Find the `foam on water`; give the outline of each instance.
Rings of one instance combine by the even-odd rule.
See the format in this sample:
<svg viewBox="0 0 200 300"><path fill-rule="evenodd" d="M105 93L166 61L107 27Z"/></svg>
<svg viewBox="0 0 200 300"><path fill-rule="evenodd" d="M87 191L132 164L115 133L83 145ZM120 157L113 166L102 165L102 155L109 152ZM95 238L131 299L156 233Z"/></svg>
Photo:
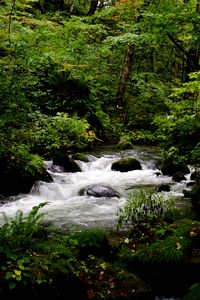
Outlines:
<svg viewBox="0 0 200 300"><path fill-rule="evenodd" d="M21 210L25 213L29 212L33 206L38 205L42 202L49 202L41 211L46 213L45 220L55 223L59 227L63 227L74 224L82 227L95 226L99 226L111 228L117 224L117 213L120 207L124 205L127 194L132 188L146 186L158 186L162 184L168 184L172 185L172 193L182 196L182 190L186 183L182 182L178 184L173 184L171 177L161 175L157 176L156 172L160 171L156 168L153 160L154 154L137 152L136 150L130 151L121 153L111 153L105 154L98 158L88 154L89 162L78 162L83 172L71 173L65 173L59 168L54 168L54 172L51 171L52 163L51 161L46 162L47 167L53 178L53 183L39 182L36 183L29 194L25 195L19 195L0 207L0 212L4 212L9 217L14 217L17 210ZM78 196L78 192L83 188L91 184L107 185L117 191L121 196L120 198L115 197L109 198L102 197L98 198L86 196ZM142 165L142 170L137 170L123 173L110 170L111 166L114 161L125 156L133 156L139 159ZM1 217L0 222L3 222L3 217Z"/></svg>

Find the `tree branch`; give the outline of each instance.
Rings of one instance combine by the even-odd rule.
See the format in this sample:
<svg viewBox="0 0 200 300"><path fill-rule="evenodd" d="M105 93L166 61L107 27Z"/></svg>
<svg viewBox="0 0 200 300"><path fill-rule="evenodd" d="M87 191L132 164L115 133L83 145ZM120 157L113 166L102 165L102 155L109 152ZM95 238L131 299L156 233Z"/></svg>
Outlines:
<svg viewBox="0 0 200 300"><path fill-rule="evenodd" d="M173 43L181 52L187 56L187 51L185 51L185 50L181 44L169 33L167 33L167 35L169 38Z"/></svg>

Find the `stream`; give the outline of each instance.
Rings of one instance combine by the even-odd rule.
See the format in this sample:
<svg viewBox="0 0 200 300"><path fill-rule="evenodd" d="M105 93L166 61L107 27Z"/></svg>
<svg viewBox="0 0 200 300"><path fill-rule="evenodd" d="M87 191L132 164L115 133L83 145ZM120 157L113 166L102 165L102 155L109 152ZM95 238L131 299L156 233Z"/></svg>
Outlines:
<svg viewBox="0 0 200 300"><path fill-rule="evenodd" d="M172 181L171 177L155 174L159 171L156 165L161 156L159 148L153 147L145 147L137 146L132 150L120 151L116 151L106 148L87 155L89 162L77 161L83 172L71 173L63 172L62 168L58 166L52 166L52 161L47 161L46 165L49 172L53 178L53 182L49 183L43 182L38 182L34 185L29 194L22 194L8 198L0 207L0 223L4 223L3 212L8 217L15 217L17 211L22 210L25 214L30 212L31 208L43 202L49 202L39 211L45 213L44 217L44 221L54 223L57 228L67 229L74 228L83 228L98 227L110 229L115 229L117 224L119 209L123 207L128 193L134 188L141 188L145 186L159 186L162 184L170 184L170 192L163 192L167 197L170 195L176 196L178 200L183 196L182 192L189 180L190 174L186 175L187 180L176 183ZM91 184L97 184L110 186L120 194L120 198L115 197L109 198L103 197L99 198L91 196L78 196L79 190ZM111 170L112 163L120 158L131 156L139 160L142 166L142 170L136 170L123 173ZM178 205L182 205L184 200L179 203L177 200Z"/></svg>

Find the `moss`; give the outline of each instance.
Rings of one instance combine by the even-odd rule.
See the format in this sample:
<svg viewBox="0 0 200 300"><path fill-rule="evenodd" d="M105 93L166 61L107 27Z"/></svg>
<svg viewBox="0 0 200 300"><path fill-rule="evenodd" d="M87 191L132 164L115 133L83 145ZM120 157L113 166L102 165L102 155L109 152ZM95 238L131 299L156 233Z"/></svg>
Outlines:
<svg viewBox="0 0 200 300"><path fill-rule="evenodd" d="M85 162L89 162L89 160L84 154L80 153L76 153L72 155L72 159L77 160L79 160Z"/></svg>
<svg viewBox="0 0 200 300"><path fill-rule="evenodd" d="M196 283L190 287L190 288L186 294L183 298L183 300L199 300L200 296L200 282L198 283Z"/></svg>
<svg viewBox="0 0 200 300"><path fill-rule="evenodd" d="M117 148L121 150L124 150L133 149L133 145L130 141L124 140L120 141L117 145Z"/></svg>

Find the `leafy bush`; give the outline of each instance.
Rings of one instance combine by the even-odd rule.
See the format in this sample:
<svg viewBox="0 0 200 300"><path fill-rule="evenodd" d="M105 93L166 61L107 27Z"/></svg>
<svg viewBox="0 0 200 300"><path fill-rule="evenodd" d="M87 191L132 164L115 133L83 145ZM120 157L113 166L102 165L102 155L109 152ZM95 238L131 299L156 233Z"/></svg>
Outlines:
<svg viewBox="0 0 200 300"><path fill-rule="evenodd" d="M66 147L70 144L78 145L82 145L86 144L94 139L95 135L91 136L88 132L89 125L85 119L80 119L76 117L70 117L65 113L58 113L55 117L46 116L38 112L33 115L32 126L30 140L32 144L32 151L33 151L45 154L51 154L55 150L61 148Z"/></svg>
<svg viewBox="0 0 200 300"><path fill-rule="evenodd" d="M135 143L143 144L147 145L151 145L155 144L159 142L159 139L157 137L152 131L142 129L140 130L134 131L133 133L132 142Z"/></svg>

